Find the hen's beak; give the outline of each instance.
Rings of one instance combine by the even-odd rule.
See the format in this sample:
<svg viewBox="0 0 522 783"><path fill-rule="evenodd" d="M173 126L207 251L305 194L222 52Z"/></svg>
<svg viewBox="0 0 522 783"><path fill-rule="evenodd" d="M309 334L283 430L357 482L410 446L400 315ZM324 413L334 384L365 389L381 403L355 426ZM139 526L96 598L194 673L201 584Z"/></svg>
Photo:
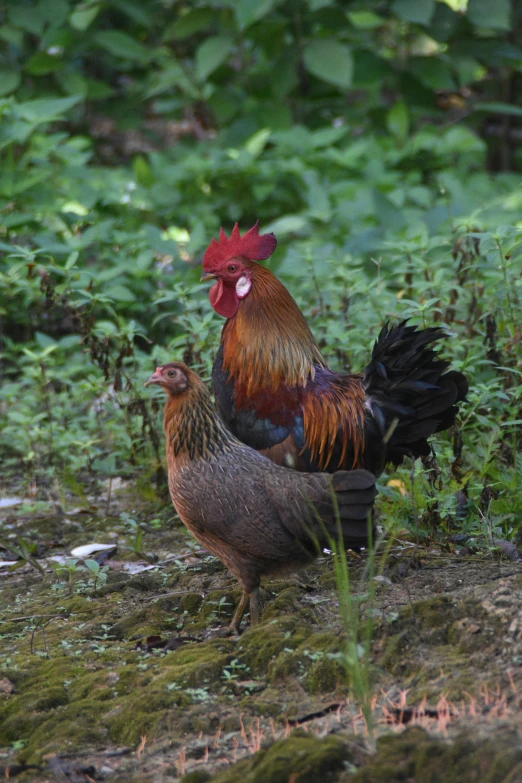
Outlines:
<svg viewBox="0 0 522 783"><path fill-rule="evenodd" d="M163 380L161 373L158 369L153 373L153 374L144 384L144 386L147 386L155 384L161 384Z"/></svg>
<svg viewBox="0 0 522 783"><path fill-rule="evenodd" d="M211 280L216 279L218 275L215 273L209 272L211 273L206 273L201 276L200 281L201 282L205 282Z"/></svg>

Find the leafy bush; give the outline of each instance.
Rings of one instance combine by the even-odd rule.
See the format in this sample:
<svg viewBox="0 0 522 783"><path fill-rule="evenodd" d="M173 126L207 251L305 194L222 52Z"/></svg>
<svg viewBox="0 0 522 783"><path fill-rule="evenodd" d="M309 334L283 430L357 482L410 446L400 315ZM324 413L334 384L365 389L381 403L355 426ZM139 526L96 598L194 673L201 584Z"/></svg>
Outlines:
<svg viewBox="0 0 522 783"><path fill-rule="evenodd" d="M142 393L142 383L157 362L184 358L207 378L221 327L198 280L200 255L221 224L229 230L236 219L246 229L259 217L265 230L275 231L281 244L269 263L288 285L303 308L324 351L335 367L361 368L385 319L410 317L420 323L445 322L451 335L444 350L470 377L471 391L458 428L436 440L437 464L400 473L409 495L384 488L389 518L425 533L438 526L495 537L514 534L520 524L522 472L520 460L520 206L517 138L520 109L511 102L522 56L518 43L520 4L430 0L363 3L310 0L306 3L249 0L185 2L28 0L3 7L0 36L6 44L0 65L0 252L0 340L2 384L0 391L0 456L10 479L46 486L55 481L79 492L82 482L116 474L136 475L145 486L154 474L161 482L161 400ZM457 489L470 497L469 509L457 508Z"/></svg>

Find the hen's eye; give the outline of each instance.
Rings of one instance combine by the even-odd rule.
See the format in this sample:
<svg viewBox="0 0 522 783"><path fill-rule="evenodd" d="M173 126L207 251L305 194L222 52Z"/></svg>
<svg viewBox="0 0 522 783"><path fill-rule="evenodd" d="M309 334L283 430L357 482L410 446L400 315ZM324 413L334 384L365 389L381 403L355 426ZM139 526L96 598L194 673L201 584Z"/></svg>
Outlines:
<svg viewBox="0 0 522 783"><path fill-rule="evenodd" d="M237 266L235 265L229 265L228 267L228 271L231 273L235 273L237 270Z"/></svg>
<svg viewBox="0 0 522 783"><path fill-rule="evenodd" d="M176 373L172 370L171 370L166 374L170 377L173 377L175 374Z"/></svg>

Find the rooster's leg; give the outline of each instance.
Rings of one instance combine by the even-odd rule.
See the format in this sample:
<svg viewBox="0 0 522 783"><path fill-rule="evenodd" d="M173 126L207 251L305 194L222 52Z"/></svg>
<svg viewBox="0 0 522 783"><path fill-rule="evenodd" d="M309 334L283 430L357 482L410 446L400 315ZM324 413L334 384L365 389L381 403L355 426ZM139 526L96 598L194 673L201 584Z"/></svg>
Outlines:
<svg viewBox="0 0 522 783"><path fill-rule="evenodd" d="M250 603L251 625L253 626L259 624L260 620L260 606L259 587L257 587L250 593Z"/></svg>
<svg viewBox="0 0 522 783"><path fill-rule="evenodd" d="M235 613L231 622L229 626L229 629L232 633L237 634L239 633L240 623L247 606L249 599L249 594L244 590Z"/></svg>

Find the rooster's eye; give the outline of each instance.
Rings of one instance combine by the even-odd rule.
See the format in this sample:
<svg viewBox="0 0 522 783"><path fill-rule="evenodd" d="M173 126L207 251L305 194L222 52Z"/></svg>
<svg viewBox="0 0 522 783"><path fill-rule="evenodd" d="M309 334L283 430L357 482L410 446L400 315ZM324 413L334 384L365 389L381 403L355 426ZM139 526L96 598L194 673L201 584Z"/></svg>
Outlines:
<svg viewBox="0 0 522 783"><path fill-rule="evenodd" d="M235 273L237 270L237 266L235 265L229 265L228 267L228 271L231 273Z"/></svg>

